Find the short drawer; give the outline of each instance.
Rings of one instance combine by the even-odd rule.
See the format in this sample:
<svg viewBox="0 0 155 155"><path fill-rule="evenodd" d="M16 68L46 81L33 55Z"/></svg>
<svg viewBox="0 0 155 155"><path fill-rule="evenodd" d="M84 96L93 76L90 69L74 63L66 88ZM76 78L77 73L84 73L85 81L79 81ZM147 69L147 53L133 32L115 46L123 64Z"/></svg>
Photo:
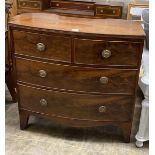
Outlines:
<svg viewBox="0 0 155 155"><path fill-rule="evenodd" d="M59 36L51 35L45 35L37 33L33 33L21 31L13 31L14 39L14 43L15 53L20 54L46 59L50 59L58 61L63 61L70 62L71 58L71 39L68 37Z"/></svg>
<svg viewBox="0 0 155 155"><path fill-rule="evenodd" d="M87 120L112 121L129 121L131 117L133 104L133 98L132 96L110 95L86 95L70 93L60 92L48 90L43 90L38 88L26 86L24 86L20 84L21 85L18 85L19 90L20 102L20 107L23 108L30 110L34 112L50 115L56 117L63 118L63 117L71 119Z"/></svg>
<svg viewBox="0 0 155 155"><path fill-rule="evenodd" d="M43 86L50 87L57 89L61 89L69 91L95 93L95 94L112 93L133 94L134 94L134 92L136 80L137 71L135 70L110 69L97 69L88 67L86 68L76 66L72 66L57 64L48 63L17 58L16 60L17 80L22 81Z"/></svg>
<svg viewBox="0 0 155 155"><path fill-rule="evenodd" d="M41 10L42 9L42 5L41 1L36 0L38 1L32 0L18 0L18 8L21 9L26 9L24 8L29 9L37 9Z"/></svg>
<svg viewBox="0 0 155 155"><path fill-rule="evenodd" d="M78 38L74 40L74 45L75 59L75 63L80 64L98 65L105 66L137 66L139 62L139 56L141 53L141 44L136 42L120 41L109 41L99 40L79 39Z"/></svg>
<svg viewBox="0 0 155 155"><path fill-rule="evenodd" d="M97 16L101 16L116 17L120 17L121 15L121 8L119 7L103 6L97 6L96 9L95 15Z"/></svg>

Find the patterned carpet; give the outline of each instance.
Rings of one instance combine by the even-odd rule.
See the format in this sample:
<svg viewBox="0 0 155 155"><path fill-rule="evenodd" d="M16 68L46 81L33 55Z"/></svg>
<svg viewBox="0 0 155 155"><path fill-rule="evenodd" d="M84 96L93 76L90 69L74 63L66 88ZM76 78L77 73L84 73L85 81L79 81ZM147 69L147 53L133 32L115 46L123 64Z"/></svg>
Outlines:
<svg viewBox="0 0 155 155"><path fill-rule="evenodd" d="M11 98L7 90L6 91L6 149L6 155L149 155L149 146L148 142L145 143L143 148L136 148L134 138L131 143L124 143L121 138L121 132L119 129L106 127L89 128L81 129L69 128L54 124L46 120L40 118L36 118L32 116L30 117L29 126L26 130L23 131L19 129L19 118L17 106L17 103L10 103ZM139 119L139 110L135 110L135 117L132 132L132 136L133 138L137 130L137 126L136 125ZM138 103L140 103L140 99L137 99L136 108L139 109Z"/></svg>

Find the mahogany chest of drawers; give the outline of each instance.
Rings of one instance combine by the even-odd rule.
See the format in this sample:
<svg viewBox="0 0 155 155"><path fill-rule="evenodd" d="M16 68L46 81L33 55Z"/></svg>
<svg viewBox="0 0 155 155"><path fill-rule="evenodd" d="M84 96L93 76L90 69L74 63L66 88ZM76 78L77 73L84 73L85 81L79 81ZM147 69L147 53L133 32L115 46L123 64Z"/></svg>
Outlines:
<svg viewBox="0 0 155 155"><path fill-rule="evenodd" d="M17 0L18 2L18 13L31 12L49 12L59 14L63 14L71 16L86 16L92 18L94 17L99 18L121 18L122 14L122 12L123 2L105 2L105 0Z"/></svg>
<svg viewBox="0 0 155 155"><path fill-rule="evenodd" d="M15 68L18 97L20 120L20 126L22 130L27 127L29 115L34 115L48 118L55 122L65 125L75 127L85 127L111 125L117 126L121 128L126 142L129 142L131 129L134 105L141 59L143 48L144 32L140 24L132 21L107 19L92 19L72 17L61 16L53 14L39 13L28 13L16 16L10 21L9 25L12 41L12 49L13 63Z"/></svg>

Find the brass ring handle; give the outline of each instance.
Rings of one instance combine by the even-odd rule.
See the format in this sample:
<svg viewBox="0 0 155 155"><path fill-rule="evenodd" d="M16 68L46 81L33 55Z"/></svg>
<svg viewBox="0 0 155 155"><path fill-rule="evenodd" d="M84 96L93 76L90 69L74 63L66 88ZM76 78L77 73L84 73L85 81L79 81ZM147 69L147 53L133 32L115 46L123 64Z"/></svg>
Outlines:
<svg viewBox="0 0 155 155"><path fill-rule="evenodd" d="M102 113L106 112L107 109L106 106L100 106L99 109L98 109L100 113Z"/></svg>
<svg viewBox="0 0 155 155"><path fill-rule="evenodd" d="M100 82L103 84L107 84L108 82L108 77L100 77Z"/></svg>
<svg viewBox="0 0 155 155"><path fill-rule="evenodd" d="M47 101L45 99L41 99L40 101L40 105L45 107L46 105L47 107Z"/></svg>
<svg viewBox="0 0 155 155"><path fill-rule="evenodd" d="M46 77L47 74L45 70L39 70L39 76L43 78Z"/></svg>
<svg viewBox="0 0 155 155"><path fill-rule="evenodd" d="M37 43L37 50L40 51L40 52L45 50L45 45L42 43Z"/></svg>
<svg viewBox="0 0 155 155"><path fill-rule="evenodd" d="M102 51L102 57L105 58L109 58L111 55L111 51L106 49Z"/></svg>

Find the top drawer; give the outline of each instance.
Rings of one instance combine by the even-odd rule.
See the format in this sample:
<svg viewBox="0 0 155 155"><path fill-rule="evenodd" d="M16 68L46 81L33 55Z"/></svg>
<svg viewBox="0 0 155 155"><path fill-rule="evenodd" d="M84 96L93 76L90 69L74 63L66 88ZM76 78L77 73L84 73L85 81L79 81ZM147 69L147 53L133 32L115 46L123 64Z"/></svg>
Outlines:
<svg viewBox="0 0 155 155"><path fill-rule="evenodd" d="M141 50L141 44L136 42L120 41L109 41L99 40L79 39L75 39L74 42L75 62L75 63L80 64L98 65L103 66L137 66L139 62L139 57Z"/></svg>
<svg viewBox="0 0 155 155"><path fill-rule="evenodd" d="M35 33L26 32L22 31L13 31L14 39L14 41L15 53L27 55L35 57L38 57L46 59L50 59L58 61L70 62L71 58L71 39L68 37L58 36L50 35L46 35Z"/></svg>

